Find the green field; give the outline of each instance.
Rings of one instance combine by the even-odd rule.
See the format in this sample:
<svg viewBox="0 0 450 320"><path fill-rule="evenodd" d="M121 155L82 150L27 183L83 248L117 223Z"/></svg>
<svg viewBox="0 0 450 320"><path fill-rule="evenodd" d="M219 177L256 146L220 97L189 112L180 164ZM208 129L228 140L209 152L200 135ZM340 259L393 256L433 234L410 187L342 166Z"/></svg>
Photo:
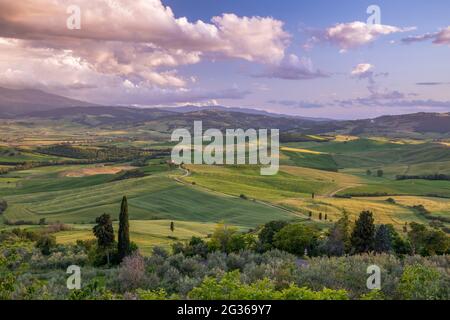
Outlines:
<svg viewBox="0 0 450 320"><path fill-rule="evenodd" d="M187 221L176 221L174 231L170 231L170 224L171 220L159 220L155 221L141 220L132 220L130 223L130 237L138 246L141 251L145 254L150 254L152 247L157 245L167 248L173 243L177 241L183 241L188 240L193 236L202 238L206 237L214 231L216 224L212 223L202 223ZM92 232L93 225L69 225L73 230L57 232L55 235L57 242L63 244L74 243L78 240L84 240L95 239ZM113 228L118 231L118 224L114 222Z"/></svg>
<svg viewBox="0 0 450 320"><path fill-rule="evenodd" d="M186 186L176 181L165 172L155 174L142 178L117 181L111 181L111 175L96 175L87 177L73 178L60 177L60 173L68 168L48 167L19 172L23 178L15 180L16 188L4 187L0 189L2 196L8 203L8 210L3 214L5 218L12 220L23 220L36 222L43 217L49 222L56 221L71 223L92 223L99 214L108 213L115 217L118 213L120 201L123 195L128 195L130 210L130 218L134 220L145 220L168 219L202 222L214 222L223 221L227 223L249 227L253 227L273 218L286 219L294 218L291 214L280 209L245 200L212 193L197 189L193 186ZM182 175L182 171L170 173L175 175Z"/></svg>
<svg viewBox="0 0 450 320"><path fill-rule="evenodd" d="M280 156L281 168L276 176L261 176L259 166L226 166L186 165L185 169L172 167L166 163L167 157L148 160L146 165L139 168L146 176L123 180L117 180L121 170L133 170L129 162L82 165L50 165L0 174L0 198L7 201L8 207L0 220L0 228L12 228L4 223L35 223L44 218L49 223L58 221L70 224L74 230L56 234L59 242L68 242L92 237L91 229L96 217L104 213L110 214L115 221L118 217L120 201L125 194L128 198L133 240L147 252L156 244L166 246L174 241L167 227L168 221L175 221L178 226L175 237L182 241L193 235L206 236L219 221L245 229L254 228L269 221L278 219L303 221L327 228L346 211L354 220L363 209L373 211L376 223L390 223L400 230L405 223L415 222L430 223L428 219L417 213L411 206L422 204L434 217L450 217L450 181L409 180L397 181L396 175L450 174L450 146L426 140L387 139L382 137L326 136L303 142L290 142L282 145ZM167 141L167 128L145 124L132 127L79 129L81 124L44 122L40 123L11 124L9 132L0 130L5 136L0 149L0 163L43 162L69 159L36 153L36 148L69 141L77 146L93 148L108 146L146 148L162 151L174 145ZM395 197L396 203L386 202L387 197ZM376 177L377 170L383 170L383 177ZM12 169L11 165L2 164L2 169ZM335 196L351 196L351 198L339 198ZM320 220L319 215L328 218Z"/></svg>

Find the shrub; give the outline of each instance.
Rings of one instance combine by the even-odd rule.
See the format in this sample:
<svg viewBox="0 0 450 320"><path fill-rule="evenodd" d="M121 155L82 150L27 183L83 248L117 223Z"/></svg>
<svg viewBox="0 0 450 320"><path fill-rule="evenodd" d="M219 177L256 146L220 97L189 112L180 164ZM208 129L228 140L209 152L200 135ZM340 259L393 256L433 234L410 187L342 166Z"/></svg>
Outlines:
<svg viewBox="0 0 450 320"><path fill-rule="evenodd" d="M44 234L40 236L36 243L36 247L39 248L44 255L49 255L52 248L56 247L56 238L52 235L46 234Z"/></svg>
<svg viewBox="0 0 450 320"><path fill-rule="evenodd" d="M51 233L55 233L63 231L69 231L73 229L73 228L63 223L59 222L55 222L47 226L46 231L46 232ZM46 224L44 219L44 223L40 220L39 224Z"/></svg>
<svg viewBox="0 0 450 320"><path fill-rule="evenodd" d="M300 288L295 285L291 285L289 288L282 290L280 298L283 300L348 300L349 298L348 293L344 290L333 290L325 288L321 291L316 292L304 287Z"/></svg>
<svg viewBox="0 0 450 320"><path fill-rule="evenodd" d="M336 257L317 257L309 259L307 266L301 268L296 274L296 278L295 283L299 286L305 286L314 290L320 290L325 287L336 290L345 289L349 294L350 298L355 299L369 292L366 286L367 274L367 267L371 265L376 265L381 268L382 282L382 293L389 299L394 299L398 298L397 286L403 270L401 262L397 257L386 254L380 254L376 255L364 254L364 255Z"/></svg>
<svg viewBox="0 0 450 320"><path fill-rule="evenodd" d="M369 292L370 293L363 294L360 298L360 300L385 300L385 296L382 291L376 289Z"/></svg>
<svg viewBox="0 0 450 320"><path fill-rule="evenodd" d="M278 232L276 234L274 238L274 243L275 247L281 250L294 254L301 256L305 254L305 249L309 253L313 252L317 243L317 231L314 229L301 223L287 225Z"/></svg>
<svg viewBox="0 0 450 320"><path fill-rule="evenodd" d="M5 210L6 212L6 210L8 206L7 202L4 200L0 200L0 214L2 214Z"/></svg>
<svg viewBox="0 0 450 320"><path fill-rule="evenodd" d="M125 291L130 290L136 289L143 286L146 279L144 258L138 253L133 253L132 255L125 257L123 261L120 266L119 270L118 279L121 290Z"/></svg>
<svg viewBox="0 0 450 320"><path fill-rule="evenodd" d="M15 287L16 277L11 273L6 273L8 274L3 274L0 278L0 300L6 300L10 299Z"/></svg>
<svg viewBox="0 0 450 320"><path fill-rule="evenodd" d="M208 245L201 238L197 237L192 237L189 242L190 243L185 244L178 242L173 244L172 246L172 250L174 254L181 253L185 254L184 255L189 257L199 255L197 256L206 257L208 253Z"/></svg>
<svg viewBox="0 0 450 320"><path fill-rule="evenodd" d="M443 298L443 289L441 285L441 275L436 270L419 264L405 267L403 274L400 280L399 289L398 287L399 292L404 299L413 300L433 300Z"/></svg>
<svg viewBox="0 0 450 320"><path fill-rule="evenodd" d="M105 287L100 285L98 280L93 280L81 289L79 290L72 290L69 295L68 299L71 300L113 300L121 297L116 295Z"/></svg>
<svg viewBox="0 0 450 320"><path fill-rule="evenodd" d="M169 297L167 293L164 289L154 290L146 290L138 289L137 292L138 298L141 300L163 300L176 299L177 297L175 296Z"/></svg>
<svg viewBox="0 0 450 320"><path fill-rule="evenodd" d="M276 290L274 285L269 279L265 278L250 284L241 283L240 274L237 270L224 275L220 280L209 277L205 278L199 287L194 288L188 295L189 298L199 300L347 300L348 296L345 290L336 290L324 289L318 292L312 291L306 288L300 288L293 284L281 291Z"/></svg>
<svg viewBox="0 0 450 320"><path fill-rule="evenodd" d="M273 243L275 234L278 232L288 224L288 222L284 221L273 221L266 223L263 227L258 236L260 242L262 246L263 250L268 250L272 248L273 248Z"/></svg>

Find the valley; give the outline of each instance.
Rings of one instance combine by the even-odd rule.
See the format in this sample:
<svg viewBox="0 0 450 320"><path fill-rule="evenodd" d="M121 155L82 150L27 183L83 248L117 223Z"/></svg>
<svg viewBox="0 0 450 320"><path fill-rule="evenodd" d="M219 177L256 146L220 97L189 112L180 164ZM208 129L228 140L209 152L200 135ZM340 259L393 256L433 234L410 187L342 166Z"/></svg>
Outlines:
<svg viewBox="0 0 450 320"><path fill-rule="evenodd" d="M411 222L430 224L448 232L450 215L450 181L441 181L418 179L398 180L398 175L450 174L450 151L445 135L440 138L394 137L394 131L390 136L350 135L332 131L311 134L296 127L305 120L292 119L282 132L280 156L280 170L276 176L261 176L259 166L243 165L185 165L181 168L170 163L170 129L165 119L125 122L118 124L114 121L99 126L83 123L67 115L60 118L34 118L2 120L0 154L0 199L5 200L9 206L1 215L0 228L40 228L39 224L66 223L72 230L55 234L58 242L65 243L92 236L91 229L97 216L106 212L116 220L121 197L125 194L129 198L131 229L147 254L153 245L169 246L171 242L189 238L191 230L202 237L208 237L214 224L222 222L244 230L254 229L271 220L300 221L326 230L346 212L353 220L364 210L371 210L377 223L392 224L398 231ZM235 119L238 125L243 117L236 112L215 111L212 115L205 111L200 119L210 125L229 122L217 118ZM173 235L163 228L171 221L189 226ZM267 115L247 115L257 127L265 125ZM189 114L176 113L179 125L189 127ZM421 205L426 209L426 215L416 209ZM97 116L92 116L93 123L98 123ZM324 127L323 122L318 122L315 126Z"/></svg>

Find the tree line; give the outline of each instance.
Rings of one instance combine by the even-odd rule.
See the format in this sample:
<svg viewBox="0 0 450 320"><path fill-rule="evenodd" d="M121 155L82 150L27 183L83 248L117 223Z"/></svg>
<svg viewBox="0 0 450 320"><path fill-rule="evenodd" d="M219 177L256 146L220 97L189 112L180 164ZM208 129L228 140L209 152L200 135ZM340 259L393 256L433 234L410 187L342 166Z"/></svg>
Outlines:
<svg viewBox="0 0 450 320"><path fill-rule="evenodd" d="M424 180L441 181L450 181L450 175L442 174L430 174L428 175L398 175L396 176L396 180L415 180L419 179Z"/></svg>

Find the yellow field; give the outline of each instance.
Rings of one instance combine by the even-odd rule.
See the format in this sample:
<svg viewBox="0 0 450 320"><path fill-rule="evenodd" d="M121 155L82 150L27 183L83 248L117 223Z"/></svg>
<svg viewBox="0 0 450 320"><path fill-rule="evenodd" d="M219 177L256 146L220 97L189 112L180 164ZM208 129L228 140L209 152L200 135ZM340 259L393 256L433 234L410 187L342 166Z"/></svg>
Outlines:
<svg viewBox="0 0 450 320"><path fill-rule="evenodd" d="M361 211L367 210L372 211L376 224L392 224L400 231L405 222L409 223L413 221L425 223L425 219L409 209L396 204L392 204L380 199L367 199L355 198L351 199L329 198L320 198L315 200L295 199L287 199L279 202L280 205L284 205L294 209L299 210L306 214L310 211L313 214L312 219L318 221L319 213L322 213L322 218L326 213L329 221L334 222L339 219L344 211L347 212L352 220L356 220Z"/></svg>
<svg viewBox="0 0 450 320"><path fill-rule="evenodd" d="M333 182L339 184L339 187L344 187L348 185L352 185L362 183L361 179L355 176L350 175L336 172L326 171L309 168L290 166L280 166L280 171L283 172L306 179L321 181L326 181Z"/></svg>
<svg viewBox="0 0 450 320"><path fill-rule="evenodd" d="M357 140L360 138L356 136L346 135L336 135L334 140L338 142L350 141Z"/></svg>
<svg viewBox="0 0 450 320"><path fill-rule="evenodd" d="M282 152L283 151L296 152L301 153L318 154L324 154L326 153L311 150L305 149L294 148L288 147L281 147Z"/></svg>
<svg viewBox="0 0 450 320"><path fill-rule="evenodd" d="M429 211L433 214L434 213L440 213L447 214L450 218L450 199L436 198L427 197L405 196L393 196L391 197L385 197L369 198L369 199L381 201L385 200L388 198L393 198L397 204L408 207L422 205ZM366 197L361 199L367 199Z"/></svg>
<svg viewBox="0 0 450 320"><path fill-rule="evenodd" d="M61 175L65 177L82 177L95 175L114 174L126 170L130 170L135 169L135 167L129 166L97 166L93 167L81 168L80 169L61 172Z"/></svg>

